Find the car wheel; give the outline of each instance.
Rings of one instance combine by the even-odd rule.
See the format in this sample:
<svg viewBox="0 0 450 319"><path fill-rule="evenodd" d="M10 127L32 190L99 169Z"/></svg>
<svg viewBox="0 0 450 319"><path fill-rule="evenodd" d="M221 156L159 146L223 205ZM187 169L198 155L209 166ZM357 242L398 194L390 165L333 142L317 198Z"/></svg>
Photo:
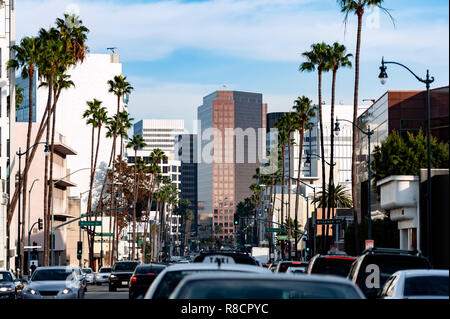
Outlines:
<svg viewBox="0 0 450 319"><path fill-rule="evenodd" d="M109 291L112 292L116 292L117 290L117 288L113 286L109 285Z"/></svg>

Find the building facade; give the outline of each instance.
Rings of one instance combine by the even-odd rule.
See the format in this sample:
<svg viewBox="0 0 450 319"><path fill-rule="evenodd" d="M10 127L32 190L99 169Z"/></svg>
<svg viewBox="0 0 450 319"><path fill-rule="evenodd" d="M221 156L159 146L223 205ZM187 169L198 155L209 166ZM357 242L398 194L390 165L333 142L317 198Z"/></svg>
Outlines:
<svg viewBox="0 0 450 319"><path fill-rule="evenodd" d="M204 214L212 219L212 232L216 240L228 242L233 241L235 237L234 231L233 218L237 203L243 200L251 194L249 187L254 181L252 177L262 161L265 154L265 138L267 105L263 103L262 94L234 91L217 91L203 98L203 105L198 107L197 116L200 126L199 130L201 143L199 143L201 156L198 167L198 200L199 216ZM202 220L208 220L208 218L198 218Z"/></svg>

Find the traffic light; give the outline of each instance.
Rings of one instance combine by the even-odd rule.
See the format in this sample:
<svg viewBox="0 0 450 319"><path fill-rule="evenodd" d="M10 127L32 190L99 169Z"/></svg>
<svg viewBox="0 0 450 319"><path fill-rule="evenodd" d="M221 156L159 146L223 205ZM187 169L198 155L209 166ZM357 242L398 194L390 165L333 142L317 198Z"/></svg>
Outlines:
<svg viewBox="0 0 450 319"><path fill-rule="evenodd" d="M42 230L43 229L42 220L41 218L38 218L38 230Z"/></svg>
<svg viewBox="0 0 450 319"><path fill-rule="evenodd" d="M77 244L77 259L80 260L81 260L82 254L82 249L83 243L82 241L78 241Z"/></svg>
<svg viewBox="0 0 450 319"><path fill-rule="evenodd" d="M234 214L234 224L235 226L239 225L239 216L236 214Z"/></svg>

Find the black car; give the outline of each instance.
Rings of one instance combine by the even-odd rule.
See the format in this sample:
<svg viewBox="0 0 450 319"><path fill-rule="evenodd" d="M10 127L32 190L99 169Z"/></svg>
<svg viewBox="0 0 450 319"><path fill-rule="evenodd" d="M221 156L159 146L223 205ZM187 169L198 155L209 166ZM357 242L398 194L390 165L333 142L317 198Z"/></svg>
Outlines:
<svg viewBox="0 0 450 319"><path fill-rule="evenodd" d="M276 268L274 271L274 273L286 273L288 269L288 268L292 267L293 268L302 268L306 273L306 268L307 268L309 263L304 261L287 261L283 260L278 263Z"/></svg>
<svg viewBox="0 0 450 319"><path fill-rule="evenodd" d="M431 265L427 258L423 256L416 250L405 250L386 248L373 248L364 251L352 264L347 278L351 280L360 288L367 298L376 298L379 292L382 288L389 277L394 273L400 270L417 269L431 269Z"/></svg>
<svg viewBox="0 0 450 319"><path fill-rule="evenodd" d="M140 263L139 261L118 261L113 265L109 279L109 291L115 291L119 288L123 287L128 288L129 282L132 275L136 268Z"/></svg>
<svg viewBox="0 0 450 319"><path fill-rule="evenodd" d="M23 288L22 281L18 279L16 279L12 273L8 271L0 271L0 299L16 299L16 295L17 297L21 292Z"/></svg>
<svg viewBox="0 0 450 319"><path fill-rule="evenodd" d="M307 274L316 274L333 275L343 277L347 277L352 263L356 260L356 256L340 255L324 255L316 254L310 261L307 270Z"/></svg>
<svg viewBox="0 0 450 319"><path fill-rule="evenodd" d="M163 269L168 266L161 264L145 264L137 266L131 278L129 285L129 299L135 299L144 296L153 281Z"/></svg>
<svg viewBox="0 0 450 319"><path fill-rule="evenodd" d="M204 262L212 262L216 262L218 256L223 256L223 262L227 262L228 258L231 258L233 261L233 263L240 264L244 264L260 266L260 263L246 252L235 251L231 250L211 250L206 252L202 252L194 258L193 263Z"/></svg>

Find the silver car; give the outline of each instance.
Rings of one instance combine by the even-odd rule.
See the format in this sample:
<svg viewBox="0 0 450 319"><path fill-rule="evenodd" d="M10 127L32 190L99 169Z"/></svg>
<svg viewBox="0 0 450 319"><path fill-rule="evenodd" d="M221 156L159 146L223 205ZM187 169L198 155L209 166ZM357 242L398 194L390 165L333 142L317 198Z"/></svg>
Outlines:
<svg viewBox="0 0 450 319"><path fill-rule="evenodd" d="M101 285L104 283L109 283L109 279L112 269L111 267L101 267L95 276L95 281L96 285Z"/></svg>
<svg viewBox="0 0 450 319"><path fill-rule="evenodd" d="M54 266L52 267L38 267L33 274L27 285L24 289L22 295L23 299L80 299L84 297L86 286L86 282L85 278L82 274L81 269L77 266Z"/></svg>
<svg viewBox="0 0 450 319"><path fill-rule="evenodd" d="M86 282L89 284L95 284L95 277L96 273L90 268L82 268L82 271L84 275L86 278Z"/></svg>

